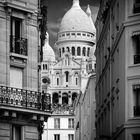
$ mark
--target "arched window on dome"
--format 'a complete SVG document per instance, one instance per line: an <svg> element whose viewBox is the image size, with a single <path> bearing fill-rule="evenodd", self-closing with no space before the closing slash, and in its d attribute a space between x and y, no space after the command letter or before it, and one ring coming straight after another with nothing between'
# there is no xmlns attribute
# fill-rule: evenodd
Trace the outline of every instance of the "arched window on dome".
<svg viewBox="0 0 140 140"><path fill-rule="evenodd" d="M65 48L62 48L62 52L64 53L65 52Z"/></svg>
<svg viewBox="0 0 140 140"><path fill-rule="evenodd" d="M45 64L45 68L47 71L47 64Z"/></svg>
<svg viewBox="0 0 140 140"><path fill-rule="evenodd" d="M72 47L72 54L74 57L75 53L75 47Z"/></svg>
<svg viewBox="0 0 140 140"><path fill-rule="evenodd" d="M45 69L45 65L43 63L43 71Z"/></svg>
<svg viewBox="0 0 140 140"><path fill-rule="evenodd" d="M61 58L61 49L59 49L59 54Z"/></svg>
<svg viewBox="0 0 140 140"><path fill-rule="evenodd" d="M79 46L77 49L77 56L80 56L81 54L81 48Z"/></svg>
<svg viewBox="0 0 140 140"><path fill-rule="evenodd" d="M91 48L88 48L87 55L89 58L90 49Z"/></svg>
<svg viewBox="0 0 140 140"><path fill-rule="evenodd" d="M67 52L70 52L70 50L68 46L67 48Z"/></svg>
<svg viewBox="0 0 140 140"><path fill-rule="evenodd" d="M86 49L87 48L83 47L83 53L82 51L84 57L86 54Z"/></svg>

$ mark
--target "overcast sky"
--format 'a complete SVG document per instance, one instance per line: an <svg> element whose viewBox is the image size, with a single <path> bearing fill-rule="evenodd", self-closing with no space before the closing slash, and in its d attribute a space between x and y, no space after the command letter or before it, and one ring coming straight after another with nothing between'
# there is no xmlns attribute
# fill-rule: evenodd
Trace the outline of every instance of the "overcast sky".
<svg viewBox="0 0 140 140"><path fill-rule="evenodd" d="M48 23L47 23L49 35L50 35L50 42L51 48L52 46L55 50L57 48L54 48L54 44L57 38L55 37L57 37L57 33L58 33L61 20L66 12L71 8L73 0L47 0L48 14ZM99 2L98 1L100 0L80 0L80 5L84 11L86 9L88 4L89 4L92 12L93 21L95 22L96 15L97 15Z"/></svg>

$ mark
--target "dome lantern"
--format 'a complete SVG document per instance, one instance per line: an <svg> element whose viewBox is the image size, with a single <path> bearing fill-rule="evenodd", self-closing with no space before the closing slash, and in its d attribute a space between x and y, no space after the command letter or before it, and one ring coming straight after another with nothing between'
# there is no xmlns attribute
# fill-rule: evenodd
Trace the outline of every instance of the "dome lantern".
<svg viewBox="0 0 140 140"><path fill-rule="evenodd" d="M73 6L78 7L79 7L79 0L73 0Z"/></svg>

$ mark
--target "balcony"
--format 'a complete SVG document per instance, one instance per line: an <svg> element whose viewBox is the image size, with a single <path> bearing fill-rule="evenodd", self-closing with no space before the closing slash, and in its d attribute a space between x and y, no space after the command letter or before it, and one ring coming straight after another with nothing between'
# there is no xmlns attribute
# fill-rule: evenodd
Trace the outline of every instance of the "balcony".
<svg viewBox="0 0 140 140"><path fill-rule="evenodd" d="M134 115L135 117L140 116L140 106L134 106Z"/></svg>
<svg viewBox="0 0 140 140"><path fill-rule="evenodd" d="M19 54L22 55L27 56L27 39L26 38L16 37L11 35L10 38L10 52L13 53Z"/></svg>
<svg viewBox="0 0 140 140"><path fill-rule="evenodd" d="M64 104L60 105L62 104L55 104L55 102L52 106L52 112L53 114L57 114L61 115L59 114L63 115L61 114L66 115L73 115L74 113L74 109L73 105Z"/></svg>
<svg viewBox="0 0 140 140"><path fill-rule="evenodd" d="M134 55L134 64L139 64L140 62L140 54L136 54L138 55Z"/></svg>
<svg viewBox="0 0 140 140"><path fill-rule="evenodd" d="M51 110L50 95L48 94L43 94L43 95L39 92L32 91L28 90L21 89L8 87L4 86L0 86L0 112L4 112L6 110L10 112L11 111L26 113L31 114L41 115L45 116L49 116L51 114Z"/></svg>

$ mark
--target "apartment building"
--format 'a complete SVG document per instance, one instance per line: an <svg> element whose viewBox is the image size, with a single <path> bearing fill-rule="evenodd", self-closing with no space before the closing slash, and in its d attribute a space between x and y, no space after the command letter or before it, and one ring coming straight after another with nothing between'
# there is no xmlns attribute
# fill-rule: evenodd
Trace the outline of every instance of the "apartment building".
<svg viewBox="0 0 140 140"><path fill-rule="evenodd" d="M51 113L50 110L50 98L49 94L43 94L39 92L38 83L39 79L38 66L39 32L38 23L39 25L38 17L39 5L38 0L1 0L0 3L0 64L0 140L23 140L27 139L36 140L41 140L41 135L43 131L43 122L47 120Z"/></svg>
<svg viewBox="0 0 140 140"><path fill-rule="evenodd" d="M95 26L96 26L96 38L97 42L96 51L96 60L97 58L96 67L96 108L96 128L97 140L136 140L140 139L140 100L139 96L140 90L140 51L139 47L140 37L140 2L137 0L100 0L100 6Z"/></svg>

